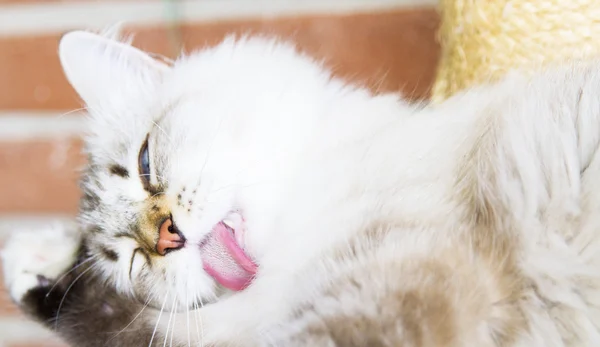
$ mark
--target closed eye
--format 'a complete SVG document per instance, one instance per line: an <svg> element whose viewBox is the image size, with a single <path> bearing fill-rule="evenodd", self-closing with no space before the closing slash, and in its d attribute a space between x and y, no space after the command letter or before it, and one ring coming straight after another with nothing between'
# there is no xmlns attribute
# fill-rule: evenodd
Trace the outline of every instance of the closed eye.
<svg viewBox="0 0 600 347"><path fill-rule="evenodd" d="M150 186L150 164L149 153L148 140L148 136L147 136L141 148L139 153L138 164L139 171L141 180L143 185L146 190L149 190Z"/></svg>

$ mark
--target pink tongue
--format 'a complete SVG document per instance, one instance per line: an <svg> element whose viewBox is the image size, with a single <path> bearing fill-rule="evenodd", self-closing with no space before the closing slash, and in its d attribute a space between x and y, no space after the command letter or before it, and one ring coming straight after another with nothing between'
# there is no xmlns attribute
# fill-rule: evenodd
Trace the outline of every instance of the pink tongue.
<svg viewBox="0 0 600 347"><path fill-rule="evenodd" d="M208 239L202 247L202 258L205 271L223 286L231 290L238 291L245 289L250 283L258 268L254 263L238 244L231 230L223 224L219 223L208 237Z"/></svg>

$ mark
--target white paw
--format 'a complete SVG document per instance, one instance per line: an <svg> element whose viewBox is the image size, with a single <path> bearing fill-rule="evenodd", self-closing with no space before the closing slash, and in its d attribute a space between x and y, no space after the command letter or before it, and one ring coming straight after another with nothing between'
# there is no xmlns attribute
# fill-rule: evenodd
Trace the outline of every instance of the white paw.
<svg viewBox="0 0 600 347"><path fill-rule="evenodd" d="M72 265L75 260L80 243L79 234L73 225L62 223L58 223L44 229L28 230L12 230L11 235L7 240L1 252L5 284L12 298L16 303L20 303L23 297L29 290L41 285L45 285L45 281L56 279L61 275Z"/></svg>

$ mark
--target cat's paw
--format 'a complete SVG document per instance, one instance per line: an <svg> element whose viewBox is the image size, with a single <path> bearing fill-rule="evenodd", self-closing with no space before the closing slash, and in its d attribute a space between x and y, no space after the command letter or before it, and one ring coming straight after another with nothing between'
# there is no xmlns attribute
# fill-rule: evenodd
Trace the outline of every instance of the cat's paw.
<svg viewBox="0 0 600 347"><path fill-rule="evenodd" d="M13 230L11 234L0 253L2 260L5 284L12 299L19 305L26 293L38 287L44 287L67 271L70 266L75 262L80 243L79 235L73 225L58 223L52 226L36 230Z"/></svg>

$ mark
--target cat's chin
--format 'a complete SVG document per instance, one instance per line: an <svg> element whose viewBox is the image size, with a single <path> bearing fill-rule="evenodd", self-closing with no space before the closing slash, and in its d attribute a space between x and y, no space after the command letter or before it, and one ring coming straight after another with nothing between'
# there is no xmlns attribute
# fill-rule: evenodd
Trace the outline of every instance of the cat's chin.
<svg viewBox="0 0 600 347"><path fill-rule="evenodd" d="M201 256L204 270L218 283L229 290L238 291L245 289L252 281L257 271L257 266L250 255L244 250L243 243L243 237L245 232L245 228L242 216L237 212L233 212L214 226L212 231L200 245Z"/></svg>

